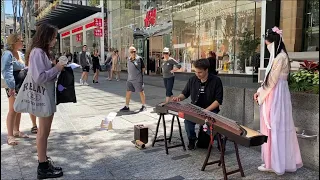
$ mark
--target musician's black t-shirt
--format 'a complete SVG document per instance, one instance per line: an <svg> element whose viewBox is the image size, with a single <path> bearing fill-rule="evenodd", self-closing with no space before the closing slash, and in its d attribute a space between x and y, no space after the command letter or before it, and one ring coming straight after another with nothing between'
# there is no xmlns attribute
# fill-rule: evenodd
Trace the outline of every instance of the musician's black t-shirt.
<svg viewBox="0 0 320 180"><path fill-rule="evenodd" d="M207 108L205 104L206 100L206 94L205 90L206 82L202 83L201 83L199 91L199 98L196 104L198 106L205 109L206 108Z"/></svg>

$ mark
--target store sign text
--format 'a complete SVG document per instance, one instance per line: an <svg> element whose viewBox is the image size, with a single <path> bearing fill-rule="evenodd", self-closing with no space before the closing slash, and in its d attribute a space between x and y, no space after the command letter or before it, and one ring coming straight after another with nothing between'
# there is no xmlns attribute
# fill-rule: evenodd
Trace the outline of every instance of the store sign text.
<svg viewBox="0 0 320 180"><path fill-rule="evenodd" d="M156 16L157 12L156 8L153 9L147 12L146 16L144 20L144 24L146 28L147 27L152 26L156 24Z"/></svg>
<svg viewBox="0 0 320 180"><path fill-rule="evenodd" d="M72 30L72 33L75 33L83 30L83 27L81 26Z"/></svg>
<svg viewBox="0 0 320 180"><path fill-rule="evenodd" d="M81 42L82 40L82 33L78 33L80 34L76 34L76 40L77 42Z"/></svg>
<svg viewBox="0 0 320 180"><path fill-rule="evenodd" d="M102 19L100 18L94 18L94 22L95 26L100 27L102 27Z"/></svg>
<svg viewBox="0 0 320 180"><path fill-rule="evenodd" d="M95 28L94 31L94 36L98 37L102 37L103 36L103 32L101 28Z"/></svg>
<svg viewBox="0 0 320 180"><path fill-rule="evenodd" d="M63 33L62 32L61 37L64 37L70 35L70 31L68 31Z"/></svg>

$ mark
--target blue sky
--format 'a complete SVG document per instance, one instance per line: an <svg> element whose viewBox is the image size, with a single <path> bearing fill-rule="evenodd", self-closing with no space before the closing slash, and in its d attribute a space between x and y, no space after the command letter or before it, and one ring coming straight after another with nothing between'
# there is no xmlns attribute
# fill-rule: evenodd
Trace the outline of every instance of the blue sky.
<svg viewBox="0 0 320 180"><path fill-rule="evenodd" d="M5 14L13 14L12 4L12 0L4 0L5 6ZM18 12L19 12L17 9L17 14L18 16ZM22 13L22 8L21 10L21 15Z"/></svg>

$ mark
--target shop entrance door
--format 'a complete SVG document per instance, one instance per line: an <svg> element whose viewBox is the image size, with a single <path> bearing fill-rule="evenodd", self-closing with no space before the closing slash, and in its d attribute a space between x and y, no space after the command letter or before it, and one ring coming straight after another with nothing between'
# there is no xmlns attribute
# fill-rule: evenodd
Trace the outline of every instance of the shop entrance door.
<svg viewBox="0 0 320 180"><path fill-rule="evenodd" d="M146 72L145 72L148 76L149 74L150 69L149 64L150 64L149 59L149 39L144 37L138 37L140 38L135 38L134 41L134 45L137 51L137 55L138 55L143 58L144 63L146 68Z"/></svg>

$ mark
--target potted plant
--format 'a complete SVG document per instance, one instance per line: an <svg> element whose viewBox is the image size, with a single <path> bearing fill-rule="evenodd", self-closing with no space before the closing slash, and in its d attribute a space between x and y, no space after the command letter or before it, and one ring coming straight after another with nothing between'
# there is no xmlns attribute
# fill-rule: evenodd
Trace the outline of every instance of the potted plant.
<svg viewBox="0 0 320 180"><path fill-rule="evenodd" d="M253 74L253 70L254 68L252 62L252 57L254 54L257 48L260 43L260 38L258 38L254 37L254 35L253 31L252 31L247 28L246 28L243 34L241 36L239 41L238 39L239 47L240 45L239 50L240 68L241 72L244 72L248 74Z"/></svg>
<svg viewBox="0 0 320 180"><path fill-rule="evenodd" d="M304 63L300 63L300 68L299 70L295 72L290 74L289 81L289 86L291 91L296 92L302 92L315 94L319 94L319 66L317 63L310 61L305 60Z"/></svg>

